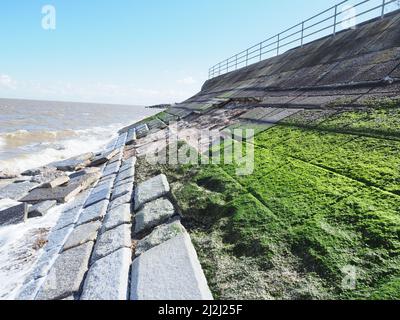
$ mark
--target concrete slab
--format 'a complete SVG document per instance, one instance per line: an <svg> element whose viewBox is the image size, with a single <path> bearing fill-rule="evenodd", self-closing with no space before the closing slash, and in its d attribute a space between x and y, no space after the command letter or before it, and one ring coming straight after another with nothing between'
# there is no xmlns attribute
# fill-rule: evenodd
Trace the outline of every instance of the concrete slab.
<svg viewBox="0 0 400 320"><path fill-rule="evenodd" d="M63 247L64 252L68 250L79 246L85 243L96 240L98 231L99 230L101 226L101 222L97 221L78 226L72 231Z"/></svg>
<svg viewBox="0 0 400 320"><path fill-rule="evenodd" d="M171 202L167 199L161 198L146 204L143 207L135 216L135 233L137 234L148 230L165 222L171 218L175 215L175 209Z"/></svg>
<svg viewBox="0 0 400 320"><path fill-rule="evenodd" d="M25 222L27 218L28 214L28 208L27 204L15 201L11 199L2 199L0 202L0 226L4 226L17 224Z"/></svg>
<svg viewBox="0 0 400 320"><path fill-rule="evenodd" d="M146 203L152 201L168 194L170 190L170 187L166 177L164 174L157 176L146 181L138 185L135 191L135 211L142 207Z"/></svg>
<svg viewBox="0 0 400 320"><path fill-rule="evenodd" d="M135 255L138 256L151 249L152 248L157 246L175 237L180 234L182 234L186 232L185 228L182 225L179 220L172 222L155 228L153 232L149 235L143 239L138 242L136 246Z"/></svg>
<svg viewBox="0 0 400 320"><path fill-rule="evenodd" d="M131 206L130 204L124 204L109 211L105 217L101 231L101 233L103 233L124 224L131 224L132 219Z"/></svg>
<svg viewBox="0 0 400 320"><path fill-rule="evenodd" d="M112 194L111 200L115 200L117 198L129 193L131 193L133 192L133 188L134 184L135 183L127 181L129 182L124 184L119 184L119 185L114 187Z"/></svg>
<svg viewBox="0 0 400 320"><path fill-rule="evenodd" d="M90 222L100 220L102 220L106 213L108 208L109 202L108 200L104 200L95 204L84 209L81 214L77 223L77 225L81 225Z"/></svg>
<svg viewBox="0 0 400 320"><path fill-rule="evenodd" d="M189 235L185 233L174 238L144 253L134 260L132 265L131 280L131 300L212 300L213 298Z"/></svg>
<svg viewBox="0 0 400 320"><path fill-rule="evenodd" d="M95 246L91 260L91 264L95 263L98 260L105 257L114 252L122 248L131 248L132 244L131 235L131 225L125 224L101 234L98 239Z"/></svg>
<svg viewBox="0 0 400 320"><path fill-rule="evenodd" d="M11 183L0 189L0 199L6 199L19 200L28 194L28 192L39 185L38 183L30 182L23 182L21 183Z"/></svg>
<svg viewBox="0 0 400 320"><path fill-rule="evenodd" d="M89 165L90 163L90 159L95 155L92 153L86 153L81 155L67 159L65 160L52 163L51 165L62 171L76 171L85 167Z"/></svg>
<svg viewBox="0 0 400 320"><path fill-rule="evenodd" d="M123 248L99 260L90 267L82 290L81 300L128 300L128 291L129 271L132 258L132 253L130 248Z"/></svg>
<svg viewBox="0 0 400 320"><path fill-rule="evenodd" d="M59 300L78 293L85 274L88 269L88 263L93 246L93 242L89 242L80 246L64 252L60 255L57 259L39 292L35 300Z"/></svg>
<svg viewBox="0 0 400 320"><path fill-rule="evenodd" d="M53 200L49 200L51 201L47 201L41 202L35 205L30 208L28 214L28 218L32 218L45 216L50 209L57 205L57 201Z"/></svg>

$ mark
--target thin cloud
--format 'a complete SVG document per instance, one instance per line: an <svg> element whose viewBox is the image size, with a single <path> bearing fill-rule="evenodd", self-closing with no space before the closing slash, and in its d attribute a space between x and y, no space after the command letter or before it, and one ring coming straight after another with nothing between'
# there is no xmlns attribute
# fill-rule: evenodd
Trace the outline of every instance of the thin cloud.
<svg viewBox="0 0 400 320"><path fill-rule="evenodd" d="M14 80L8 75L4 74L0 74L0 87L4 87L3 88L15 90L17 88L16 84L17 84L15 80Z"/></svg>
<svg viewBox="0 0 400 320"><path fill-rule="evenodd" d="M197 83L197 82L193 77L189 76L190 77L187 77L177 81L179 84L188 85L192 85Z"/></svg>

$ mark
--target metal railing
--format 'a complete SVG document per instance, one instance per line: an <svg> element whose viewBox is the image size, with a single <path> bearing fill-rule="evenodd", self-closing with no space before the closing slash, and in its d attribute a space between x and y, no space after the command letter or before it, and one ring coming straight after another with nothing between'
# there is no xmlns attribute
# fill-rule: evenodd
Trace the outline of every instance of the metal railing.
<svg viewBox="0 0 400 320"><path fill-rule="evenodd" d="M250 65L271 57L276 56L288 50L298 46L302 47L306 44L325 36L335 36L339 31L349 29L362 22L379 17L384 18L385 14L396 10L399 6L399 0L365 0L356 2L349 0L344 0L336 5L304 21L237 54L217 64L209 69L209 79Z"/></svg>

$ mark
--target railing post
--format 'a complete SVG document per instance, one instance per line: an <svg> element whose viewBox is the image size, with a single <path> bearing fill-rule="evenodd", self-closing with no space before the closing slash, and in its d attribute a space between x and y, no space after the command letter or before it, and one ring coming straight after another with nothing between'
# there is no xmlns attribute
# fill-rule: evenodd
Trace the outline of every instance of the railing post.
<svg viewBox="0 0 400 320"><path fill-rule="evenodd" d="M385 14L385 12L386 0L383 0L382 6L381 19L383 19Z"/></svg>
<svg viewBox="0 0 400 320"><path fill-rule="evenodd" d="M248 65L248 59L249 49L247 49L246 52L246 68Z"/></svg>
<svg viewBox="0 0 400 320"><path fill-rule="evenodd" d="M221 75L221 63L220 62L218 66L219 72L218 70L218 75Z"/></svg>
<svg viewBox="0 0 400 320"><path fill-rule="evenodd" d="M279 55L280 41L280 34L278 34L277 37L277 55Z"/></svg>
<svg viewBox="0 0 400 320"><path fill-rule="evenodd" d="M301 47L303 47L304 41L304 20L302 23L301 39Z"/></svg>
<svg viewBox="0 0 400 320"><path fill-rule="evenodd" d="M236 58L235 65L235 70L239 69L238 68L238 55L236 55L235 58Z"/></svg>
<svg viewBox="0 0 400 320"><path fill-rule="evenodd" d="M260 53L259 58L260 56L260 61L262 61L262 41L260 44L260 49L259 47Z"/></svg>
<svg viewBox="0 0 400 320"><path fill-rule="evenodd" d="M229 70L229 59L227 59L226 67L226 71L228 74Z"/></svg>
<svg viewBox="0 0 400 320"><path fill-rule="evenodd" d="M336 5L335 5L334 22L334 27L333 34L334 38L336 36L336 32L337 18L337 10L338 6Z"/></svg>

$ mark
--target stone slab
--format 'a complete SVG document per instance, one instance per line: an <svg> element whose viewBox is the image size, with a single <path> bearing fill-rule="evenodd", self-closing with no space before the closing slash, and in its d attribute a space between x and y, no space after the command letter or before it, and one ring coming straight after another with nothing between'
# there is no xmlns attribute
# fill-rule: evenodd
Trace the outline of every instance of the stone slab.
<svg viewBox="0 0 400 320"><path fill-rule="evenodd" d="M124 224L130 224L132 220L131 208L131 204L124 204L109 211L105 217L101 231L101 233L103 233Z"/></svg>
<svg viewBox="0 0 400 320"><path fill-rule="evenodd" d="M23 285L23 286L20 290L16 298L16 300L21 301L31 301L35 300L35 298L40 289L40 288L44 282L44 279L36 279L38 280L33 280Z"/></svg>
<svg viewBox="0 0 400 320"><path fill-rule="evenodd" d="M125 132L126 133L122 133L119 137L117 141L115 146L116 148L120 148L125 145L126 140L127 136L127 133Z"/></svg>
<svg viewBox="0 0 400 320"><path fill-rule="evenodd" d="M56 178L50 181L43 184L42 187L43 188L53 188L64 185L70 181L70 179L69 177L64 175Z"/></svg>
<svg viewBox="0 0 400 320"><path fill-rule="evenodd" d="M98 232L101 226L101 222L97 221L78 226L72 231L63 247L63 251L66 251L79 246L85 243L96 240Z"/></svg>
<svg viewBox="0 0 400 320"><path fill-rule="evenodd" d="M104 186L106 187L100 189L100 188L92 190L92 192L85 203L84 207L86 208L95 204L101 201L105 200L109 200L111 194L111 190L108 186Z"/></svg>
<svg viewBox="0 0 400 320"><path fill-rule="evenodd" d="M40 188L32 190L28 195L21 199L21 201L33 204L45 201L54 200L60 203L64 203L67 202L77 195L83 190L80 184L71 184L64 187L57 187L52 189L46 188Z"/></svg>
<svg viewBox="0 0 400 320"><path fill-rule="evenodd" d="M138 242L136 246L135 255L138 256L151 249L152 248L157 246L177 236L186 232L185 228L182 225L179 220L172 222L155 228L153 232L149 235L143 239Z"/></svg>
<svg viewBox="0 0 400 320"><path fill-rule="evenodd" d="M57 201L53 200L51 200L47 201L41 202L35 205L30 208L28 214L28 218L32 218L45 216L50 209L57 205Z"/></svg>
<svg viewBox="0 0 400 320"><path fill-rule="evenodd" d="M129 193L117 198L110 203L110 210L112 210L124 204L126 204L131 203L132 199L132 193Z"/></svg>
<svg viewBox="0 0 400 320"><path fill-rule="evenodd" d="M134 183L128 181L128 183L122 184L119 185L114 187L112 194L111 200L115 200L117 198L122 196L133 192L133 189Z"/></svg>
<svg viewBox="0 0 400 320"><path fill-rule="evenodd" d="M106 163L117 154L118 154L119 150L117 149L111 149L113 150L108 150L101 154L96 156L92 161L90 165L93 166L99 166Z"/></svg>
<svg viewBox="0 0 400 320"><path fill-rule="evenodd" d="M8 199L19 200L27 195L29 191L38 186L38 183L30 182L23 182L21 183L11 183L0 189L0 199Z"/></svg>
<svg viewBox="0 0 400 320"><path fill-rule="evenodd" d="M118 174L115 182L118 183L123 181L124 180L131 178L135 176L135 168L136 167L132 166L122 171L120 170L119 174Z"/></svg>
<svg viewBox="0 0 400 320"><path fill-rule="evenodd" d="M185 233L174 238L144 253L134 260L132 265L131 280L131 300L212 300L213 298L189 235Z"/></svg>
<svg viewBox="0 0 400 320"><path fill-rule="evenodd" d="M135 210L137 210L141 207L146 203L154 200L168 194L170 190L170 187L166 177L164 174L157 176L146 181L138 185L135 191Z"/></svg>
<svg viewBox="0 0 400 320"><path fill-rule="evenodd" d="M90 222L100 220L104 217L107 211L108 206L109 202L108 200L104 200L95 204L84 209L81 214L77 223L77 225L81 225Z"/></svg>
<svg viewBox="0 0 400 320"><path fill-rule="evenodd" d="M99 260L92 265L89 270L82 290L81 300L128 300L128 291L129 271L132 258L132 253L130 248L123 248Z"/></svg>
<svg viewBox="0 0 400 320"><path fill-rule="evenodd" d="M39 292L35 300L59 300L78 293L85 274L88 269L88 264L93 246L93 242L89 242L80 246L64 252L60 255L57 259Z"/></svg>
<svg viewBox="0 0 400 320"><path fill-rule="evenodd" d="M47 240L47 243L44 249L46 251L60 250L71 233L73 229L73 226L69 226L62 229L56 230L53 229L50 233Z"/></svg>
<svg viewBox="0 0 400 320"><path fill-rule="evenodd" d="M60 251L60 248L54 248L54 249L47 251L44 250L41 256L40 256L33 269L30 277L30 281L32 279L37 280L37 279L45 277L49 272L52 266L57 258Z"/></svg>
<svg viewBox="0 0 400 320"><path fill-rule="evenodd" d="M175 215L175 211L174 207L171 202L167 199L161 198L146 204L143 207L135 216L135 232L136 234L144 232L165 222L171 218Z"/></svg>
<svg viewBox="0 0 400 320"><path fill-rule="evenodd" d="M122 185L130 183L133 184L135 181L135 177L133 176L129 178L114 184L114 188L118 187Z"/></svg>
<svg viewBox="0 0 400 320"><path fill-rule="evenodd" d="M118 161L113 163L112 163L106 166L106 167L103 172L103 177L110 175L117 174L119 172L120 166L120 161Z"/></svg>
<svg viewBox="0 0 400 320"><path fill-rule="evenodd" d="M135 143L136 139L136 132L134 128L132 130L131 128L128 132L126 141L126 145L131 145Z"/></svg>
<svg viewBox="0 0 400 320"><path fill-rule="evenodd" d="M132 157L128 159L123 162L121 166L120 171L123 171L131 167L134 167L135 166L137 161L136 157Z"/></svg>
<svg viewBox="0 0 400 320"><path fill-rule="evenodd" d="M0 202L0 226L4 226L17 224L25 222L27 218L28 212L28 208L27 204L15 201L11 199L2 199Z"/></svg>
<svg viewBox="0 0 400 320"><path fill-rule="evenodd" d="M76 171L85 167L89 165L90 163L90 159L95 155L92 153L86 153L81 155L64 160L55 162L51 164L54 167L61 171Z"/></svg>
<svg viewBox="0 0 400 320"><path fill-rule="evenodd" d="M91 264L95 263L98 260L105 257L114 252L122 248L131 248L132 244L131 235L131 225L125 224L101 234L98 239L95 246L91 260Z"/></svg>
<svg viewBox="0 0 400 320"><path fill-rule="evenodd" d="M80 216L81 212L81 207L74 207L74 208L66 210L63 211L60 216L53 230L59 230L71 225L75 224Z"/></svg>

